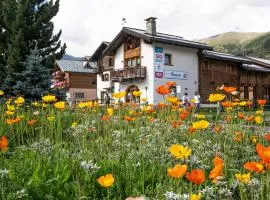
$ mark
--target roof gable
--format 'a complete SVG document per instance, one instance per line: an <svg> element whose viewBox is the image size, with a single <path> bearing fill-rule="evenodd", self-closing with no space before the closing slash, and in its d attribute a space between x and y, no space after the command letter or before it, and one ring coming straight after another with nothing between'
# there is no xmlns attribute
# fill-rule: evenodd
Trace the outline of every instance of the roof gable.
<svg viewBox="0 0 270 200"><path fill-rule="evenodd" d="M92 55L90 59L90 61L96 62L97 60L98 62L99 57L102 55L103 51L107 48L110 43L111 42L107 42L103 41L95 51Z"/></svg>
<svg viewBox="0 0 270 200"><path fill-rule="evenodd" d="M104 51L104 55L112 54L123 42L123 40L126 35L130 35L144 40L149 43L157 42L158 43L164 43L172 45L181 46L185 47L201 49L212 50L213 48L203 43L187 40L186 40L179 36L169 35L171 34L158 33L157 31L156 35L147 34L145 30L132 28L127 27L123 27L123 28L119 33L108 46Z"/></svg>

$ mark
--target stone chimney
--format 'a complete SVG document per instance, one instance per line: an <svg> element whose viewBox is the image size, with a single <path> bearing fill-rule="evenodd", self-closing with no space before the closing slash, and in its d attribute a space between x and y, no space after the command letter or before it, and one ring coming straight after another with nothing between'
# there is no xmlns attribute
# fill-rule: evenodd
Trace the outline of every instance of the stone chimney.
<svg viewBox="0 0 270 200"><path fill-rule="evenodd" d="M151 35L156 35L156 19L158 19L154 17L150 17L146 19L145 18L146 24L146 33L150 34Z"/></svg>

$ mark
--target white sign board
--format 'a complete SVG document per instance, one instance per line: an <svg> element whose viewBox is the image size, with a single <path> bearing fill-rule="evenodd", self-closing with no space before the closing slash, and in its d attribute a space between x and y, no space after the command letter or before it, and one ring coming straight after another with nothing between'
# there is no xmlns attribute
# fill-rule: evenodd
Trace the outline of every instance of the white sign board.
<svg viewBox="0 0 270 200"><path fill-rule="evenodd" d="M188 78L188 74L187 72L177 71L165 70L165 72L164 77L170 79L176 79L187 80Z"/></svg>

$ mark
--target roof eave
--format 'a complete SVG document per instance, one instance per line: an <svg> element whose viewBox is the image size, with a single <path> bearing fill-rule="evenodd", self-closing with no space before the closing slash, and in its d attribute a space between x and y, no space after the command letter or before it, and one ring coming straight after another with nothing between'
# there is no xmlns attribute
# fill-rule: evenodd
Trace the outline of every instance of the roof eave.
<svg viewBox="0 0 270 200"><path fill-rule="evenodd" d="M208 46L208 45L192 44L187 43L179 41L179 42L169 40L165 39L155 38L153 36L152 41L154 41L155 42L168 44L172 45L185 47L198 49L203 50L213 50L213 47Z"/></svg>

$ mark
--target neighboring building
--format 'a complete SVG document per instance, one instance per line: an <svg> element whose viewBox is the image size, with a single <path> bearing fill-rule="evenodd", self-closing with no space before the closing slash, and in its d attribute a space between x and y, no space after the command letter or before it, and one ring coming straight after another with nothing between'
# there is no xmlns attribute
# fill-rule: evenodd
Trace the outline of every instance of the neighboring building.
<svg viewBox="0 0 270 200"><path fill-rule="evenodd" d="M213 91L218 86L223 85L221 84L238 87L240 91L240 97L247 100L266 99L270 99L270 63L268 67L267 64L268 60L260 59L260 63L255 63L254 60L258 58L254 58L253 59L247 58L239 57L228 54L212 51L202 51L200 55L199 78L199 92L203 100L206 100L209 94L209 91Z"/></svg>
<svg viewBox="0 0 270 200"><path fill-rule="evenodd" d="M97 97L96 94L97 81L96 80L97 68L96 63L91 62L85 57L85 61L63 60L56 61L55 66L54 75L53 73L54 79L54 86L60 89L67 94L67 100L73 102L79 101L83 101L96 100Z"/></svg>
<svg viewBox="0 0 270 200"><path fill-rule="evenodd" d="M120 91L126 91L125 103L133 99L132 92L139 89L142 93L142 97L147 97L149 103L157 103L163 100L163 97L155 92L155 89L168 81L175 81L177 85L174 89L174 95L181 97L186 92L192 97L197 90L201 94L203 101L207 100L209 93L213 91L218 85L224 84L240 88L242 96L248 99L265 98L269 99L270 80L269 75L270 63L264 60L253 58L244 58L218 52L214 52L212 47L202 43L186 40L181 37L157 32L155 18L151 17L146 20L146 30L124 27L111 43L106 42L102 42L92 56L91 61L96 62L98 66L97 85L97 97L102 100L108 91L109 94ZM244 78L248 75L248 79ZM254 78L256 82L252 81Z"/></svg>

